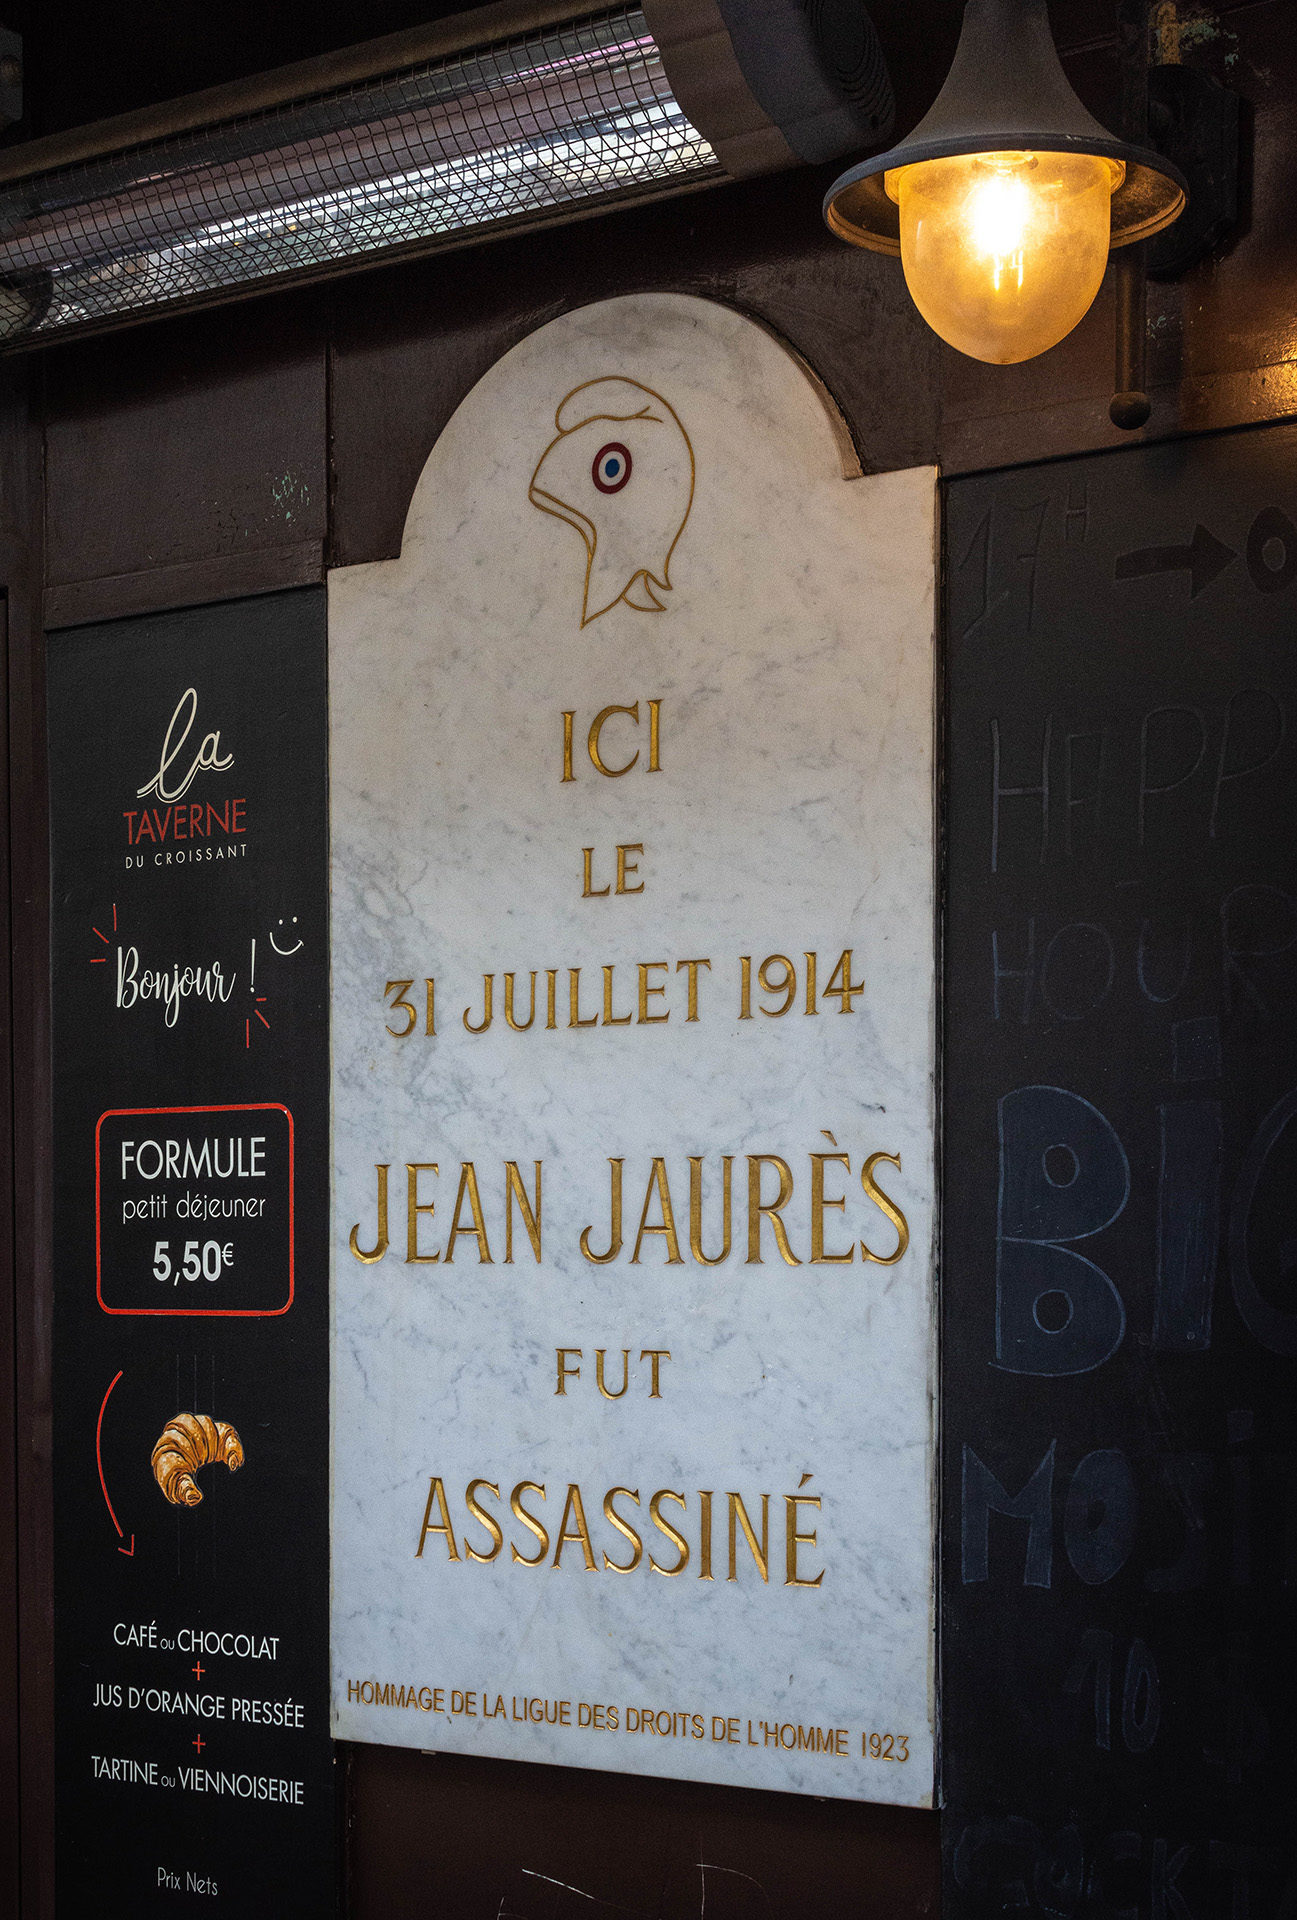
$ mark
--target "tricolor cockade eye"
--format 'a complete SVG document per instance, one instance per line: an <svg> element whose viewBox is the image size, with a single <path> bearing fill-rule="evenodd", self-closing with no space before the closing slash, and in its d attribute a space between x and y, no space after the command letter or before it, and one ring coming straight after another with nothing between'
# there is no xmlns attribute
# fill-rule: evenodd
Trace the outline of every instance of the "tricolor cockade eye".
<svg viewBox="0 0 1297 1920"><path fill-rule="evenodd" d="M620 443L608 443L597 453L592 464L592 477L595 485L602 493L611 494L618 492L627 484L631 475L632 465L631 455L627 447Z"/></svg>

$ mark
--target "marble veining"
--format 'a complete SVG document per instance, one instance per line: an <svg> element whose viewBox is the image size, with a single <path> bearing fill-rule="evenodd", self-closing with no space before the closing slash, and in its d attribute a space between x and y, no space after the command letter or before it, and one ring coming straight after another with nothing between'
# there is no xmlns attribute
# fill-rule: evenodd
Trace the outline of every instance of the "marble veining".
<svg viewBox="0 0 1297 1920"><path fill-rule="evenodd" d="M675 295L637 295L569 313L520 343L483 377L434 445L412 499L401 558L330 575L334 1197L334 1729L340 1737L917 1804L932 1792L933 677L934 474L928 469L845 481L828 404L799 362L761 326L719 305ZM731 1157L731 1251L707 1265L691 1249L691 1160L701 1171L701 1252L720 1255L724 1158ZM786 1261L768 1213L750 1246L752 1159L763 1205L774 1203L787 1167ZM910 1246L894 1265L861 1260L897 1246L896 1224L860 1182L872 1154L872 1179L906 1220ZM377 1165L389 1166L388 1251L367 1265L352 1254L377 1247ZM542 1161L539 1262L506 1163L531 1202ZM600 1264L611 1237L612 1160L622 1162L622 1248ZM416 1262L407 1261L408 1165L416 1178ZM907 1760L870 1752L870 1733L904 1738ZM472 1481L504 1544L491 1531L464 1503ZM435 1038L426 1035L426 978L435 979Z"/></svg>

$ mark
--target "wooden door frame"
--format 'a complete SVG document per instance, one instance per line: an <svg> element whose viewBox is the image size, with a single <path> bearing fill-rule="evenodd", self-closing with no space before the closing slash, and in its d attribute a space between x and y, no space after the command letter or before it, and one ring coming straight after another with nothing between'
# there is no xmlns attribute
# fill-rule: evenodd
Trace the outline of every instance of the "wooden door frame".
<svg viewBox="0 0 1297 1920"><path fill-rule="evenodd" d="M9 959L0 981L0 1151L4 1164L0 1182L0 1891L22 1920L53 1920L53 1671L51 1389L52 1258L48 815L46 793L42 617L43 575L43 360L33 357L11 360L0 372L0 540L7 619L2 661L7 722L3 745L0 905Z"/></svg>

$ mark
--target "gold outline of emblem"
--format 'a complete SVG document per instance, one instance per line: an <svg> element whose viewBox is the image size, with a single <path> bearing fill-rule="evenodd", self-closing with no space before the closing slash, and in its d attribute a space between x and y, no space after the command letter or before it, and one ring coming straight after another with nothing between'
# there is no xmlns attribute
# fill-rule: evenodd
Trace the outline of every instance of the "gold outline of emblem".
<svg viewBox="0 0 1297 1920"><path fill-rule="evenodd" d="M567 394L555 410L554 422L557 432L541 454L529 482L528 498L537 509L570 525L580 534L588 551L583 588L581 628L622 602L639 611L659 613L667 609L657 594L671 592L670 563L690 515L696 482L696 465L691 439L671 404L661 394L624 375L604 375L582 383ZM636 569L618 596L591 614L588 610L589 586L598 539L597 529L587 516L535 484L538 473L552 450L570 435L598 418L620 423L641 419L665 422L646 405L630 413L590 412L566 427L560 425L566 408L583 392L613 383L635 389L661 408L676 425L684 441L689 460L689 492L684 514L667 550L660 576L648 568ZM635 597L634 589L642 582L641 597Z"/></svg>

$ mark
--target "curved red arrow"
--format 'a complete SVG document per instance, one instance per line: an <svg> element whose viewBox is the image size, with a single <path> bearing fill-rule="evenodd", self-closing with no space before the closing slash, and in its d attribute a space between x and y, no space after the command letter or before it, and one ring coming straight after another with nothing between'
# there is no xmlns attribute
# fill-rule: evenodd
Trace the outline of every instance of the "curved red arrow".
<svg viewBox="0 0 1297 1920"><path fill-rule="evenodd" d="M120 1540L124 1535L108 1494L102 1461L101 1438L103 1420L109 1397L122 1376L123 1370L119 1370L107 1388L99 1413L96 1430L96 1454L101 1487L109 1513ZM133 1556L134 1548L134 1534L132 1533L129 1547L119 1546L118 1551L129 1556Z"/></svg>

